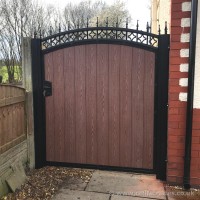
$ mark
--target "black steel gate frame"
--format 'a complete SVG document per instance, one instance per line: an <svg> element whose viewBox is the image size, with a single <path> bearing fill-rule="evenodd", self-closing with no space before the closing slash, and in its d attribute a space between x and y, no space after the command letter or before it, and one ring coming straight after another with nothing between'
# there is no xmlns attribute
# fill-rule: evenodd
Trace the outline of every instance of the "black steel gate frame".
<svg viewBox="0 0 200 200"><path fill-rule="evenodd" d="M37 38L37 34L31 42L32 48L32 76L33 90L34 112L35 153L36 169L48 165L54 165L78 167L79 165L75 164L58 163L46 162L46 130L45 109L44 84L45 79L44 72L44 54L63 48L77 45L90 44L117 44L130 46L144 49L155 52L156 57L155 66L155 85L154 116L154 162L153 170L125 168L117 167L86 165L81 165L79 166L83 167L118 170L122 170L147 173L154 173L158 179L166 180L167 150L167 132L168 100L168 90L169 68L169 36L165 28L165 34L161 35L162 34L157 35L150 33L148 27L146 32L133 29L113 27L95 27L90 27L62 32L57 34L42 38Z"/></svg>

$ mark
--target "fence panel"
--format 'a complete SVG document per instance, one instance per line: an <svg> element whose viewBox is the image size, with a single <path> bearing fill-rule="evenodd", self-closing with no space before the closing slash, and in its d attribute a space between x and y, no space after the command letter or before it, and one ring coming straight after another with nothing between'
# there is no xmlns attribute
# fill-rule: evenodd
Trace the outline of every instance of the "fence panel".
<svg viewBox="0 0 200 200"><path fill-rule="evenodd" d="M26 139L25 122L26 124L25 115L25 90L22 88L14 86L8 85L0 85L0 154L1 154Z"/></svg>

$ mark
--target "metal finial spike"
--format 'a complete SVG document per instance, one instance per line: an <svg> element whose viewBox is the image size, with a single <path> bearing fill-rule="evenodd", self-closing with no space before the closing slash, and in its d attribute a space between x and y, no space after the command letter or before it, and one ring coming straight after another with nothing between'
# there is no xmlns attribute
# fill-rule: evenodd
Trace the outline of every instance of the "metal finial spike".
<svg viewBox="0 0 200 200"><path fill-rule="evenodd" d="M41 26L39 30L40 38L41 40L42 37L42 33Z"/></svg>
<svg viewBox="0 0 200 200"><path fill-rule="evenodd" d="M128 18L126 18L126 28L128 28Z"/></svg>
<svg viewBox="0 0 200 200"><path fill-rule="evenodd" d="M35 29L34 33L34 37L36 40L37 36L37 33Z"/></svg>
<svg viewBox="0 0 200 200"><path fill-rule="evenodd" d="M137 29L138 31L139 27L139 20L137 20L136 30Z"/></svg>
<svg viewBox="0 0 200 200"><path fill-rule="evenodd" d="M77 27L79 30L79 21L78 19Z"/></svg>
<svg viewBox="0 0 200 200"><path fill-rule="evenodd" d="M96 22L97 28L99 24L98 23L98 16L97 18L97 24Z"/></svg>
<svg viewBox="0 0 200 200"><path fill-rule="evenodd" d="M118 18L117 16L116 27L118 27Z"/></svg>
<svg viewBox="0 0 200 200"><path fill-rule="evenodd" d="M148 33L149 31L149 23L147 21L147 26L146 27Z"/></svg>
<svg viewBox="0 0 200 200"><path fill-rule="evenodd" d="M161 33L161 29L159 24L159 27L158 32L160 36Z"/></svg>
<svg viewBox="0 0 200 200"><path fill-rule="evenodd" d="M49 33L51 36L52 34L52 26L50 26Z"/></svg>
<svg viewBox="0 0 200 200"><path fill-rule="evenodd" d="M165 34L167 34L168 30L167 25L167 21L165 21Z"/></svg>
<svg viewBox="0 0 200 200"><path fill-rule="evenodd" d="M106 19L106 27L108 27L108 16Z"/></svg>
<svg viewBox="0 0 200 200"><path fill-rule="evenodd" d="M70 22L68 20L68 30L70 30Z"/></svg>
<svg viewBox="0 0 200 200"><path fill-rule="evenodd" d="M89 26L89 19L87 17L87 29Z"/></svg>
<svg viewBox="0 0 200 200"><path fill-rule="evenodd" d="M61 24L59 22L59 34L61 31Z"/></svg>

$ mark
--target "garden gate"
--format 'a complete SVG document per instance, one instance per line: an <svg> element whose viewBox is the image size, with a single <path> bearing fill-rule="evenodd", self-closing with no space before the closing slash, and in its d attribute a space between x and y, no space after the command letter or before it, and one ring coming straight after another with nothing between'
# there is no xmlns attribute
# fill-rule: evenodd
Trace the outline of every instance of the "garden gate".
<svg viewBox="0 0 200 200"><path fill-rule="evenodd" d="M89 27L61 32L41 38L35 37L32 41L32 57L34 101L36 166L40 167L49 164L69 165L73 166L108 167L127 169L143 172L156 173L158 178L165 179L166 165L166 150L168 82L169 37L166 27L164 35L157 35L150 33L150 26L146 32L135 29L112 27L96 27Z"/></svg>

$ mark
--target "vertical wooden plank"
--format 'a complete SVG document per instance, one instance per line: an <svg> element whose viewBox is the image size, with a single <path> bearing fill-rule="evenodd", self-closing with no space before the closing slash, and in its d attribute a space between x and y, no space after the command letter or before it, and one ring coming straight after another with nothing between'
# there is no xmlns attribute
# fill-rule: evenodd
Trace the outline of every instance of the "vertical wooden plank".
<svg viewBox="0 0 200 200"><path fill-rule="evenodd" d="M5 97L7 100L10 96L10 92L11 88L10 86L7 86L5 92Z"/></svg>
<svg viewBox="0 0 200 200"><path fill-rule="evenodd" d="M64 76L65 92L64 90L65 96L65 145L65 162L69 162L74 163L76 162L76 144L75 123L75 52L75 47L69 47L71 48L66 48L64 51Z"/></svg>
<svg viewBox="0 0 200 200"><path fill-rule="evenodd" d="M17 105L10 105L6 107L7 111L7 119L6 120L8 121L7 132L6 131L7 138L7 142L13 141L12 140L12 108L13 110L16 106L17 108ZM20 121L20 117L19 114L17 120Z"/></svg>
<svg viewBox="0 0 200 200"><path fill-rule="evenodd" d="M132 47L122 46L121 45L121 49L120 70L120 166L125 167L131 167L132 163L131 162L131 147L132 143L131 138L132 134L131 125L132 124L131 119L131 81L132 75L131 77L132 63Z"/></svg>
<svg viewBox="0 0 200 200"><path fill-rule="evenodd" d="M0 110L0 122L1 124L0 129L1 127L0 134L1 132L0 136L1 135L0 145L3 146L4 142L4 137L5 137L3 133L4 133L5 129L5 125L4 124L5 120L4 113L4 107L1 107ZM1 86L0 89L0 99L4 99L5 97L5 86Z"/></svg>
<svg viewBox="0 0 200 200"><path fill-rule="evenodd" d="M0 108L0 148L3 144L3 125L2 127L3 123L3 115L2 108ZM0 93L1 91L1 86L0 88ZM1 100L1 96L0 94L0 98Z"/></svg>
<svg viewBox="0 0 200 200"><path fill-rule="evenodd" d="M19 130L20 130L19 135L21 136L23 133L23 106L21 102L19 105L19 113L20 121L20 125L19 123L20 127Z"/></svg>
<svg viewBox="0 0 200 200"><path fill-rule="evenodd" d="M2 140L2 147L5 143L6 145L6 135L5 134L7 130L7 126L6 113L6 108L4 107L2 107L2 115L3 113L2 122L2 129L3 137L1 138Z"/></svg>
<svg viewBox="0 0 200 200"><path fill-rule="evenodd" d="M10 126L9 121L9 113L10 107L8 106L6 106L4 112L5 113L6 127L5 126L6 130L7 135L6 133L5 135L5 143L6 145L9 141L9 136L10 134L8 132L9 128L8 127ZM5 97L7 100L10 96L10 91L11 89L10 88L12 87L8 86L7 87L5 91ZM16 123L16 120L18 120L18 118L17 117L15 121L16 125L19 123ZM15 110L16 112L16 109Z"/></svg>
<svg viewBox="0 0 200 200"><path fill-rule="evenodd" d="M5 86L0 85L0 100L3 99L4 99L4 94Z"/></svg>
<svg viewBox="0 0 200 200"><path fill-rule="evenodd" d="M11 127L12 137L11 136L12 140L16 138L17 137L16 132L16 126L15 128L16 121L15 114L14 116L15 110L15 105L13 105L10 113L12 117L12 121L10 123ZM12 96L16 96L16 87L15 90L12 91Z"/></svg>
<svg viewBox="0 0 200 200"><path fill-rule="evenodd" d="M54 83L53 74L54 76L53 67L53 54L51 53L44 55L45 78L45 80L52 82L53 87L52 88L52 96L49 96L45 98L46 108L46 160L49 161L54 161L55 155L54 157L55 151L55 142L54 127L55 123L54 118L55 120L54 111L54 92L55 86L54 88Z"/></svg>
<svg viewBox="0 0 200 200"><path fill-rule="evenodd" d="M13 139L15 139L17 136L16 129L17 131L16 122L16 111L14 107L13 106L12 113L12 119L13 117L12 126Z"/></svg>
<svg viewBox="0 0 200 200"><path fill-rule="evenodd" d="M155 59L155 54L151 52L145 51L145 62L144 81L144 136L143 155L143 168L152 169L153 169L153 148L154 124L154 87Z"/></svg>
<svg viewBox="0 0 200 200"><path fill-rule="evenodd" d="M96 101L96 90L97 86L96 73L97 48L96 44L91 44L93 45L86 45L86 109L87 117L86 115L87 129L87 163L90 164L97 164L97 141L96 122L96 114L97 110Z"/></svg>
<svg viewBox="0 0 200 200"><path fill-rule="evenodd" d="M98 145L97 143L98 149L98 164L101 165L109 165L108 143L109 139L108 134L108 100L109 102L108 95L108 44L97 44L97 139Z"/></svg>
<svg viewBox="0 0 200 200"><path fill-rule="evenodd" d="M132 72L132 167L137 168L142 168L143 160L143 141L144 137L143 132L144 121L143 114L143 105L144 101L143 97L144 79L144 69L145 65L144 50L135 48L133 48Z"/></svg>
<svg viewBox="0 0 200 200"><path fill-rule="evenodd" d="M54 82L52 87L54 88L53 92L55 93L53 94L54 100L54 112L55 116L54 121L54 127L55 133L54 131L55 147L55 156L54 160L60 162L58 161L62 162L64 159L64 130L65 126L64 125L65 121L64 114L64 90L63 61L63 51L62 49L54 52L53 53L53 75L54 77L53 82ZM48 111L51 112L51 110Z"/></svg>
<svg viewBox="0 0 200 200"><path fill-rule="evenodd" d="M23 132L22 123L23 123L22 114L22 106L21 102L18 106L18 115L20 119L19 120L19 136L21 136Z"/></svg>
<svg viewBox="0 0 200 200"><path fill-rule="evenodd" d="M75 49L75 56L76 54L75 63L75 92L76 112L75 111L76 119L76 161L79 163L86 163L86 108L85 81L86 83L85 78L86 72L85 67L86 69L85 62L85 45L81 45L83 46L76 46Z"/></svg>
<svg viewBox="0 0 200 200"><path fill-rule="evenodd" d="M9 122L9 128L8 126L9 130L10 131L8 131L10 135L9 140L10 143L14 138L13 135L12 123L13 125L13 117L12 113L13 109L13 106L9 106L9 120L8 118ZM15 95L15 90L16 88L15 87L11 87L11 92L10 97L13 97L18 95ZM18 116L19 119L21 116Z"/></svg>
<svg viewBox="0 0 200 200"><path fill-rule="evenodd" d="M1 131L0 129L1 133L1 139L0 143L2 147L3 146L5 141L5 134L4 134L6 130L5 129L5 116L4 111L5 107L1 107L0 109L1 113ZM1 86L1 88L0 93L1 91L0 95L0 99L5 99L5 86Z"/></svg>
<svg viewBox="0 0 200 200"><path fill-rule="evenodd" d="M109 165L112 166L119 166L119 74L120 54L120 46L118 45L109 45Z"/></svg>
<svg viewBox="0 0 200 200"><path fill-rule="evenodd" d="M24 103L21 103L20 109L21 113L20 111L21 119L21 135L24 135L25 133L25 114Z"/></svg>
<svg viewBox="0 0 200 200"><path fill-rule="evenodd" d="M13 139L17 138L18 134L17 133L17 126L18 122L17 121L18 119L17 114L16 105L11 105L12 107L12 116L13 118L12 125ZM17 93L17 89L16 90L15 89L13 93L15 97Z"/></svg>
<svg viewBox="0 0 200 200"><path fill-rule="evenodd" d="M18 138L20 135L19 131L20 133L20 125L19 112L19 104L16 104L12 107L14 107L16 113L16 117L15 121L16 125L16 134Z"/></svg>

